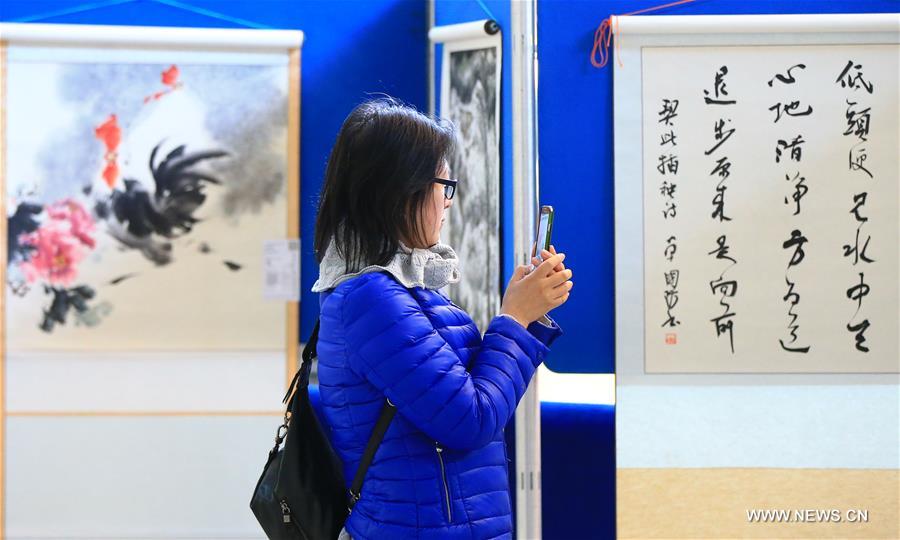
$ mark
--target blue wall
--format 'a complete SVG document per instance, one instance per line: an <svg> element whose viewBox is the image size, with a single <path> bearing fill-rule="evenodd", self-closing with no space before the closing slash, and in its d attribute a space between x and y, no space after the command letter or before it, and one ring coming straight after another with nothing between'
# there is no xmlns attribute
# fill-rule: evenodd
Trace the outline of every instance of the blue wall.
<svg viewBox="0 0 900 540"><path fill-rule="evenodd" d="M546 365L554 371L576 373L613 373L615 359L614 284L613 119L612 81L615 58L603 69L593 68L589 60L595 30L610 14L622 14L666 3L662 1L638 1L538 0L540 192L542 204L552 204L556 212L553 235L556 248L567 253L566 263L573 268L575 287L568 303L553 313L566 334L556 342ZM780 1L701 0L652 13L664 15L843 13L896 12L900 4L897 0L804 0Z"/></svg>
<svg viewBox="0 0 900 540"><path fill-rule="evenodd" d="M304 30L305 40L302 56L301 111L301 235L302 239L301 340L305 341L318 315L318 296L308 291L318 276L318 267L312 249L317 202L328 154L343 120L352 108L373 93L384 92L408 102L421 110L427 110L426 3L420 0L346 0L330 2L319 0L268 0L244 1L185 0L192 6L273 28ZM36 22L53 23L201 27L242 27L236 24L144 0L77 13L53 16ZM1 0L0 20L7 22L68 10L82 6L84 2L57 0Z"/></svg>

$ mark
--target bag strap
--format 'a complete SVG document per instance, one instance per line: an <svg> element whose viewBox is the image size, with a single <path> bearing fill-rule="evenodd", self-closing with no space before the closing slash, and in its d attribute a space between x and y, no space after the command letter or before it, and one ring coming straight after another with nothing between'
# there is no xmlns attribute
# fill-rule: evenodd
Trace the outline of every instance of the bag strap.
<svg viewBox="0 0 900 540"><path fill-rule="evenodd" d="M366 473L383 438L396 412L396 407L387 399L370 437L349 491L350 498L348 510L352 508L359 499L361 489ZM308 384L308 375L313 360L317 357L317 345L320 326L320 321L318 318L315 326L302 353L303 363L289 386L282 402L287 404L304 372L308 374L304 379ZM288 403L283 427L285 432L288 424L288 412L291 408ZM282 438L276 434L276 450Z"/></svg>
<svg viewBox="0 0 900 540"><path fill-rule="evenodd" d="M293 399L289 402L290 398L296 394L297 387L302 383L308 385L309 375L311 368L311 362L317 355L317 344L320 324L318 318L316 324L302 352L303 361L287 388L285 396L283 398L282 403L286 405L282 424L277 428L275 439L275 443L269 454L271 458L276 454L281 444L284 440L287 434L290 421L290 414L293 403Z"/></svg>
<svg viewBox="0 0 900 540"><path fill-rule="evenodd" d="M368 442L351 486L349 493L350 497L348 510L351 510L360 497L360 493L364 478L368 469L396 411L396 407L391 402L387 399L372 434Z"/></svg>
<svg viewBox="0 0 900 540"><path fill-rule="evenodd" d="M293 393L299 379L304 372L310 370L312 361L317 357L317 345L320 326L320 322L317 318L316 324L302 352L302 362L301 366L296 373L292 381L288 387L282 402L286 405L290 397ZM290 411L290 404L288 404L287 410Z"/></svg>

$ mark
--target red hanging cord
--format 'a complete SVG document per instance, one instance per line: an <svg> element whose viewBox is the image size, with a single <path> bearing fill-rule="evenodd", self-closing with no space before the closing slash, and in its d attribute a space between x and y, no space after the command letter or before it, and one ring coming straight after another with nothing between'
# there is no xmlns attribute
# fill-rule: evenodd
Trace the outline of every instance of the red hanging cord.
<svg viewBox="0 0 900 540"><path fill-rule="evenodd" d="M606 19L605 18L595 32L593 46L590 57L591 63L595 68L602 68L607 64L609 57L608 51L613 34L617 35L615 44L617 60L620 66L623 66L619 54L620 48L618 20L618 16L612 15ZM696 1L697 0L679 0L677 1L632 12L620 16L630 16L662 9ZM614 33L611 29L614 24Z"/></svg>

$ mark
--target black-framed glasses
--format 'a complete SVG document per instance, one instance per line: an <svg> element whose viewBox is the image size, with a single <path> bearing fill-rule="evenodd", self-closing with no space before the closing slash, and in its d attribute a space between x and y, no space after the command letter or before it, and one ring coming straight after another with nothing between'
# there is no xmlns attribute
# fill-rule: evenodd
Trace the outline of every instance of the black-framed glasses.
<svg viewBox="0 0 900 540"><path fill-rule="evenodd" d="M451 200L455 193L458 182L459 181L455 179L433 178L434 182L444 185L444 195L447 200Z"/></svg>

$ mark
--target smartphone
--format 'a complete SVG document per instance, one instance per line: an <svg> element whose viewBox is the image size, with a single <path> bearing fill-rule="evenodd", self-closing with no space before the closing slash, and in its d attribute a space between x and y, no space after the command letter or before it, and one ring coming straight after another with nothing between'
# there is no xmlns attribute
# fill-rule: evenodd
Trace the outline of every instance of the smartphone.
<svg viewBox="0 0 900 540"><path fill-rule="evenodd" d="M554 212L553 207L548 205L543 205L540 211L537 229L537 234L535 244L535 256L542 260L541 254L541 250L549 250L551 243L551 236Z"/></svg>

